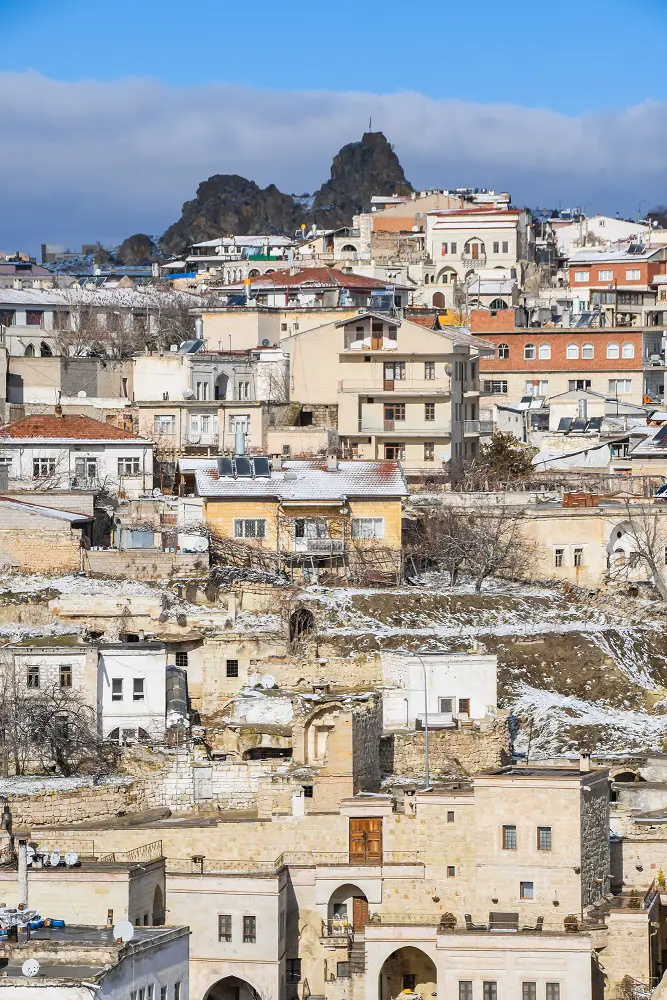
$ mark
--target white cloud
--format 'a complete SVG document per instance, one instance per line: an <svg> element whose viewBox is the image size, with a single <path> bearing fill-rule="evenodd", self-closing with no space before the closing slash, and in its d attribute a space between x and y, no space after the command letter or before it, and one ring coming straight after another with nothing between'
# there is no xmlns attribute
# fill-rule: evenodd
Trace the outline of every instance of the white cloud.
<svg viewBox="0 0 667 1000"><path fill-rule="evenodd" d="M263 186L274 181L284 192L313 190L327 177L331 159L341 145L360 137L372 115L373 129L382 129L394 146L411 182L421 186L485 185L510 190L516 204L565 205L591 203L591 209L635 214L640 199L646 199L645 208L667 197L667 103L649 102L621 111L570 117L545 109L432 99L417 93L384 94L321 92L272 92L222 85L175 89L149 79L130 79L107 83L91 81L58 82L33 73L0 73L3 101L0 248L35 247L41 242L115 241L136 231L160 232L179 217L182 202L194 196L197 183L214 173L240 173Z"/></svg>

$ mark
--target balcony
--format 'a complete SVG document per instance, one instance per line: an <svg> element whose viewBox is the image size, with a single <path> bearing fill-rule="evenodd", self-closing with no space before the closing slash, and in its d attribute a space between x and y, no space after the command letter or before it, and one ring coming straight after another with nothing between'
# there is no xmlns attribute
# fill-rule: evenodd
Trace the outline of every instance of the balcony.
<svg viewBox="0 0 667 1000"><path fill-rule="evenodd" d="M437 440L451 436L451 424L433 421L423 422L416 426L407 426L405 421L395 420L381 420L370 418L366 419L361 418L358 423L358 433L373 435L388 435L401 440L405 438L417 437Z"/></svg>
<svg viewBox="0 0 667 1000"><path fill-rule="evenodd" d="M319 538L296 538L294 544L294 551L299 552L317 554L341 554L344 550L344 541L341 539Z"/></svg>
<svg viewBox="0 0 667 1000"><path fill-rule="evenodd" d="M464 253L461 257L461 263L466 266L477 267L485 267L487 262L487 258L486 254L479 254L476 258L469 254Z"/></svg>
<svg viewBox="0 0 667 1000"><path fill-rule="evenodd" d="M463 431L464 435L493 434L493 421L487 420L463 420Z"/></svg>
<svg viewBox="0 0 667 1000"><path fill-rule="evenodd" d="M339 380L338 387L338 392L357 393L394 393L400 396L406 395L447 396L451 395L451 382L449 378L439 379L387 379L369 374L366 378L357 380L349 379Z"/></svg>
<svg viewBox="0 0 667 1000"><path fill-rule="evenodd" d="M395 351L397 350L397 341L395 338L383 337L369 337L362 340L355 340L345 345L345 352Z"/></svg>

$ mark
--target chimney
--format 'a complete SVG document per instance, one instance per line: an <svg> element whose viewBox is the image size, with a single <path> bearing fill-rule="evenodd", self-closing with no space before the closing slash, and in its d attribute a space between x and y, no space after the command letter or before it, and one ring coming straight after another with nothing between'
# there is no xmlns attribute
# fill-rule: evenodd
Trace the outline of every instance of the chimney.
<svg viewBox="0 0 667 1000"><path fill-rule="evenodd" d="M581 773L587 773L591 771L591 756L590 752L583 752L583 750L580 754L580 762L579 769Z"/></svg>
<svg viewBox="0 0 667 1000"><path fill-rule="evenodd" d="M338 457L334 454L329 454L327 457L327 470L330 472L334 472L338 471Z"/></svg>
<svg viewBox="0 0 667 1000"><path fill-rule="evenodd" d="M63 412L61 402L61 397L62 395L61 390L56 390L56 396L57 396L55 405L54 412L57 417L63 417Z"/></svg>

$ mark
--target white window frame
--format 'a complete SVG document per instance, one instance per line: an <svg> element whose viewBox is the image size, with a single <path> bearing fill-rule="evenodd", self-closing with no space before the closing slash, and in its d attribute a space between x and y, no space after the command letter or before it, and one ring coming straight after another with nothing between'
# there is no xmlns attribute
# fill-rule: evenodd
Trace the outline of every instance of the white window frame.
<svg viewBox="0 0 667 1000"><path fill-rule="evenodd" d="M630 394L632 391L632 379L624 379L618 378L609 380L609 394L620 395Z"/></svg>
<svg viewBox="0 0 667 1000"><path fill-rule="evenodd" d="M581 360L594 360L594 344L590 342L587 342L582 345L581 352Z"/></svg>
<svg viewBox="0 0 667 1000"><path fill-rule="evenodd" d="M540 344L538 347L538 360L551 360L551 344Z"/></svg>
<svg viewBox="0 0 667 1000"><path fill-rule="evenodd" d="M265 518L234 518L234 538L246 539L249 538L253 539L266 540L267 536L267 522ZM250 524L254 525L253 529L249 529ZM261 524L260 534L258 529Z"/></svg>
<svg viewBox="0 0 667 1000"><path fill-rule="evenodd" d="M365 539L384 538L384 518L380 517L351 517L351 537L354 539Z"/></svg>
<svg viewBox="0 0 667 1000"><path fill-rule="evenodd" d="M580 283L588 281L589 273L588 271L574 271L574 278L575 282Z"/></svg>
<svg viewBox="0 0 667 1000"><path fill-rule="evenodd" d="M537 352L536 347L534 343L525 343L524 346L524 353L523 351L524 360L535 360L537 356Z"/></svg>
<svg viewBox="0 0 667 1000"><path fill-rule="evenodd" d="M579 360L579 348L578 344L574 343L568 343L566 350L566 360Z"/></svg>
<svg viewBox="0 0 667 1000"><path fill-rule="evenodd" d="M602 270L598 270L598 280L602 282L613 282L613 270L607 269Z"/></svg>
<svg viewBox="0 0 667 1000"><path fill-rule="evenodd" d="M613 342L607 343L606 354L607 359L615 360L620 358L620 354L621 348L619 343Z"/></svg>
<svg viewBox="0 0 667 1000"><path fill-rule="evenodd" d="M154 432L158 434L166 434L173 435L175 432L176 418L174 414L158 414L154 416Z"/></svg>
<svg viewBox="0 0 667 1000"><path fill-rule="evenodd" d="M119 457L117 461L118 476L140 475L141 471L140 464L140 458L137 456L131 456L129 457Z"/></svg>
<svg viewBox="0 0 667 1000"><path fill-rule="evenodd" d="M625 281L637 281L641 280L641 269L635 268L630 269L626 269L625 276Z"/></svg>
<svg viewBox="0 0 667 1000"><path fill-rule="evenodd" d="M629 342L624 342L622 345L622 351L621 356L625 359L631 359L635 357L635 347L633 343Z"/></svg>

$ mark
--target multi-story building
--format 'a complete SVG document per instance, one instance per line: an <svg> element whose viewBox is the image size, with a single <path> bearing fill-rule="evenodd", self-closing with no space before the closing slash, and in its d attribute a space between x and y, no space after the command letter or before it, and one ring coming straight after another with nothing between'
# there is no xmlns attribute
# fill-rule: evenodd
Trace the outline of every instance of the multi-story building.
<svg viewBox="0 0 667 1000"><path fill-rule="evenodd" d="M140 741L159 740L164 737L166 718L166 649L162 643L146 641L106 643L99 649L98 695L100 703L102 734L104 738L123 745Z"/></svg>
<svg viewBox="0 0 667 1000"><path fill-rule="evenodd" d="M399 320L385 314L368 311L346 319L292 335L282 343L290 355L290 395L293 400L337 406L337 430L348 455L369 460L400 460L406 468L421 468L450 459L467 458L475 455L480 432L478 405L479 395L478 358L489 346L462 329L431 330L409 320Z"/></svg>
<svg viewBox="0 0 667 1000"><path fill-rule="evenodd" d="M635 243L602 250L590 249L577 251L568 260L570 290L585 307L604 315L605 325L615 327L640 327L660 326L664 324L664 307L657 299L657 284L666 273L667 263L667 248L663 246L648 247L641 243Z"/></svg>

